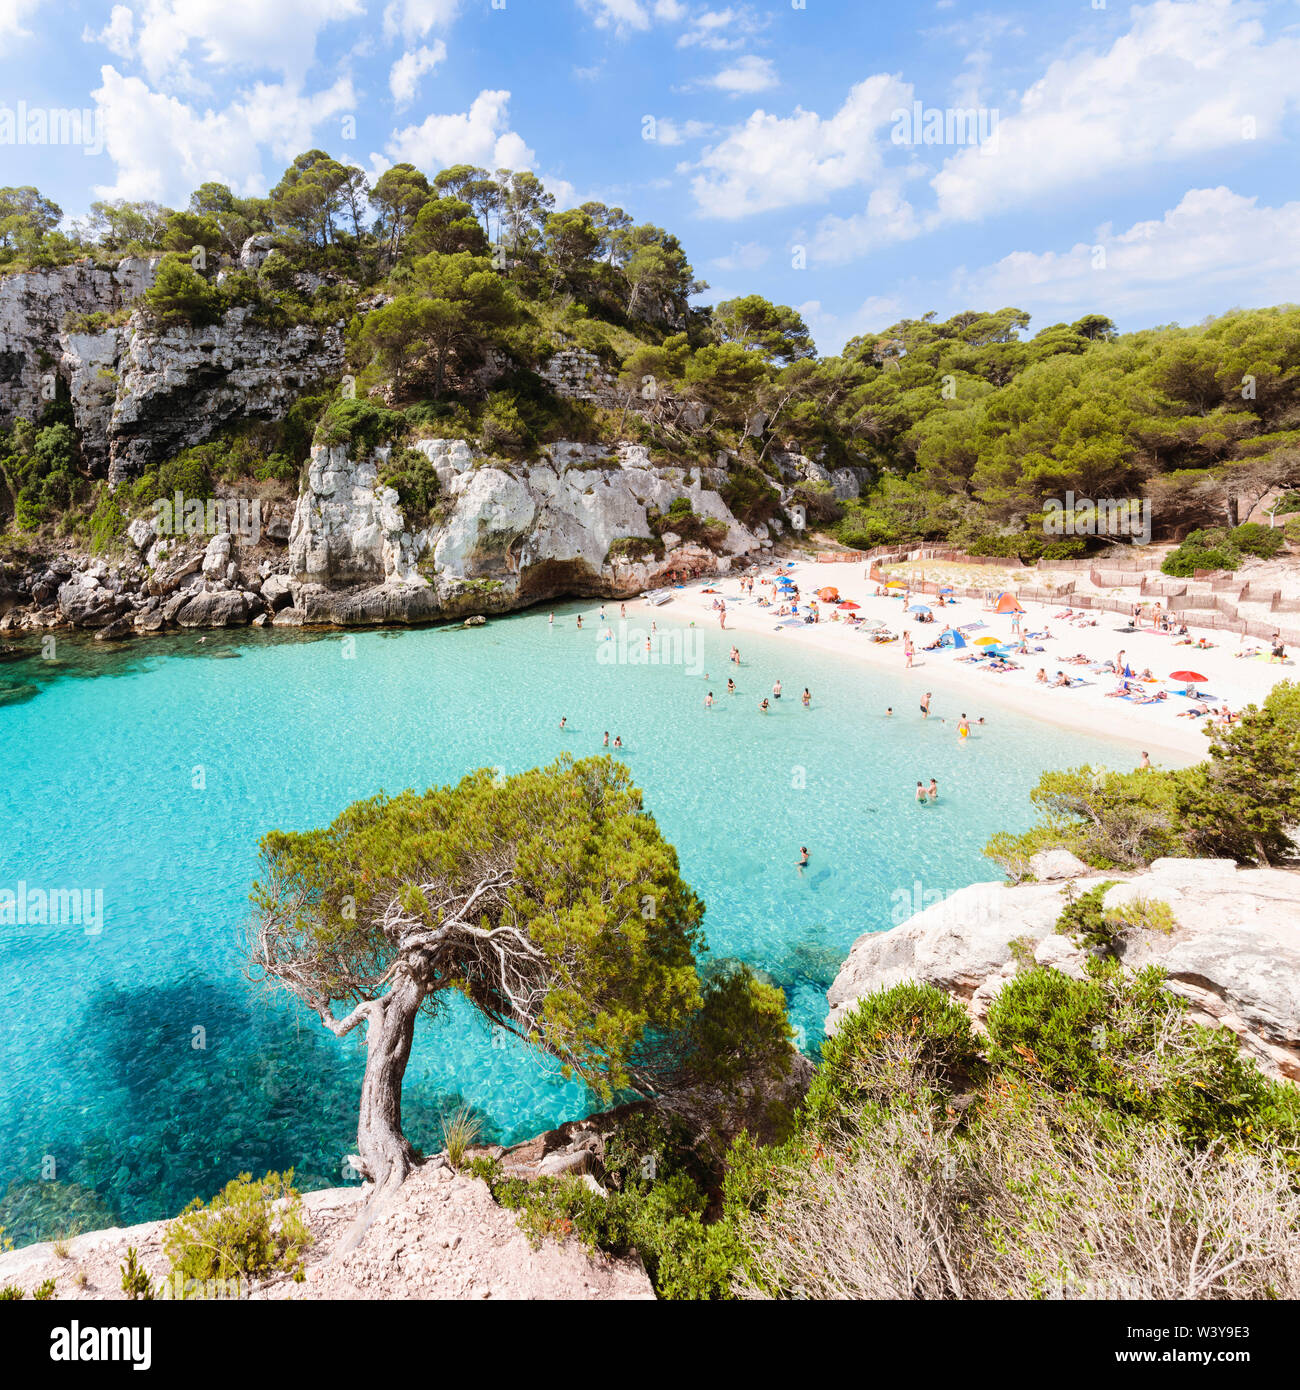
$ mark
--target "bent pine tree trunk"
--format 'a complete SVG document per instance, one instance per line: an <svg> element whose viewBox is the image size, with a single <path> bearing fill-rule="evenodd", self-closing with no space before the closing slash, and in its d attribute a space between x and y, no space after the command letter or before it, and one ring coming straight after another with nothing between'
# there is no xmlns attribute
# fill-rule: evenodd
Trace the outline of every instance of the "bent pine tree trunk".
<svg viewBox="0 0 1300 1390"><path fill-rule="evenodd" d="M360 1101L358 1150L366 1175L380 1188L389 1182L400 1183L418 1163L417 1152L402 1134L401 1095L404 1073L410 1054L416 1017L426 995L426 986L406 971L400 972L392 990L367 1013L367 1057Z"/></svg>

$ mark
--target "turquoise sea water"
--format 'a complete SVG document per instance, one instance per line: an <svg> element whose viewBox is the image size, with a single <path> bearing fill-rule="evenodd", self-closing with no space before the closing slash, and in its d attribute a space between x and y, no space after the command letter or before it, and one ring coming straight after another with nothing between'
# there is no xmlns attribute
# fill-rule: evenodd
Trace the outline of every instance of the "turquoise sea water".
<svg viewBox="0 0 1300 1390"><path fill-rule="evenodd" d="M804 1046L818 1046L828 983L855 936L908 916L924 896L993 876L979 849L992 831L1029 823L1028 793L1043 768L1093 760L1129 765L1128 751L997 711L963 746L942 700L927 724L888 674L755 635L683 630L663 613L658 626L679 633L676 664L605 663L595 604L515 615L479 629L316 635L247 632L173 638L120 650L60 639L58 665L37 659L0 667L0 887L103 889L103 931L90 935L79 925L0 925L0 1183L51 1176L87 1187L117 1220L136 1221L172 1214L194 1195L209 1195L237 1171L295 1166L305 1186L336 1185L354 1136L360 1049L243 979L241 936L262 833L323 824L356 797L455 780L478 765L519 771L561 753L596 754L608 728L706 907L711 952L753 962L783 985ZM496 1038L461 1006L427 1029L415 1049L405 1091L406 1130L416 1144L440 1147L439 1114L461 1099L476 1108L489 1136L508 1142L586 1111L586 1094L522 1045ZM915 781L936 777L942 803L916 807ZM604 644L605 656L640 654L645 624L623 643ZM785 695L765 717L757 705L779 676ZM739 671L726 661L732 639L745 659ZM810 847L811 867L796 870L800 845Z"/></svg>

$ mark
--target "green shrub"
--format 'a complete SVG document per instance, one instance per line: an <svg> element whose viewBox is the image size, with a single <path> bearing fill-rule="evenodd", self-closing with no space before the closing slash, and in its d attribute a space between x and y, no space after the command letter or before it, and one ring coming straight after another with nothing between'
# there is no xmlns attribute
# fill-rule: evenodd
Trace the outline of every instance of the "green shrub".
<svg viewBox="0 0 1300 1390"><path fill-rule="evenodd" d="M121 1288L129 1300L154 1301L155 1295L153 1283L147 1271L139 1263L136 1248L132 1245L128 1248L126 1261L120 1266Z"/></svg>
<svg viewBox="0 0 1300 1390"><path fill-rule="evenodd" d="M216 322L221 316L226 304L220 291L195 270L187 258L177 255L166 255L159 266L153 286L142 297L143 307L159 328L187 325L199 325Z"/></svg>
<svg viewBox="0 0 1300 1390"><path fill-rule="evenodd" d="M1241 552L1232 541L1230 533L1220 528L1198 529L1190 533L1179 546L1166 557L1161 566L1162 572L1175 577L1189 578L1198 570L1235 570L1241 562Z"/></svg>
<svg viewBox="0 0 1300 1390"><path fill-rule="evenodd" d="M1102 901L1107 891L1116 884L1114 880L1107 880L1077 896L1073 896L1073 884L1066 884L1067 904L1058 918L1055 928L1056 933L1069 936L1082 948L1098 948L1109 953L1114 950L1118 934L1115 921L1104 911Z"/></svg>
<svg viewBox="0 0 1300 1390"><path fill-rule="evenodd" d="M1245 523L1234 528L1229 534L1228 538L1232 546L1242 553L1266 559L1274 558L1282 548L1285 538L1282 530L1257 523Z"/></svg>
<svg viewBox="0 0 1300 1390"><path fill-rule="evenodd" d="M407 525L414 529L426 525L437 502L440 486L436 470L430 459L420 450L409 447L393 448L388 461L379 471L379 483L396 489Z"/></svg>
<svg viewBox="0 0 1300 1390"><path fill-rule="evenodd" d="M355 458L372 452L379 445L399 440L405 432L406 422L402 415L368 400L344 397L333 400L324 411L316 427L313 443L332 446L347 445Z"/></svg>
<svg viewBox="0 0 1300 1390"><path fill-rule="evenodd" d="M293 1171L289 1170L282 1175L269 1171L263 1179L254 1181L247 1172L239 1175L207 1204L197 1198L168 1226L162 1245L171 1262L170 1282L186 1296L195 1285L228 1285L285 1272L300 1281L303 1276L303 1254L312 1239L303 1217L301 1198L292 1185Z"/></svg>
<svg viewBox="0 0 1300 1390"><path fill-rule="evenodd" d="M805 1100L805 1112L815 1129L826 1130L853 1123L853 1117L873 1098L861 1090L862 1061L895 1052L908 1057L907 1068L917 1068L949 1090L961 1089L980 1068L980 1059L967 1014L951 997L931 986L907 982L866 995L840 1024L835 1034L822 1045L820 1064ZM899 1099L907 1093L900 1086Z"/></svg>
<svg viewBox="0 0 1300 1390"><path fill-rule="evenodd" d="M658 537L645 537L631 536L618 538L611 543L605 558L607 564L619 558L625 558L633 562L637 562L662 557L664 550L663 541Z"/></svg>
<svg viewBox="0 0 1300 1390"><path fill-rule="evenodd" d="M44 1281L33 1290L32 1295L33 1299L37 1301L47 1301L52 1299L56 1284L55 1278L50 1278Z"/></svg>
<svg viewBox="0 0 1300 1390"><path fill-rule="evenodd" d="M95 507L90 518L90 548L94 554L103 554L112 550L118 545L125 533L128 520L117 499L116 494L105 483L99 487Z"/></svg>

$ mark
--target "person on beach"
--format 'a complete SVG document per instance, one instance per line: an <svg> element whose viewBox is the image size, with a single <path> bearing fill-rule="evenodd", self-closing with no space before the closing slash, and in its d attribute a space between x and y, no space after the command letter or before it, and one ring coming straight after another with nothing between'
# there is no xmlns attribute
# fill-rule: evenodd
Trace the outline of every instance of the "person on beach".
<svg viewBox="0 0 1300 1390"><path fill-rule="evenodd" d="M705 703L706 708L712 708L714 703L714 699L712 691L709 691L706 695L704 703Z"/></svg>
<svg viewBox="0 0 1300 1390"><path fill-rule="evenodd" d="M1035 678L1037 683L1047 684L1047 678L1045 668L1039 668Z"/></svg>
<svg viewBox="0 0 1300 1390"><path fill-rule="evenodd" d="M1141 759L1139 763L1139 768L1143 769L1147 769L1151 768L1151 764L1149 754L1146 750L1141 753Z"/></svg>
<svg viewBox="0 0 1300 1390"><path fill-rule="evenodd" d="M550 612L548 619L548 625L553 627L554 623L554 613Z"/></svg>
<svg viewBox="0 0 1300 1390"><path fill-rule="evenodd" d="M920 702L920 709L924 719L928 719L930 710L931 692L927 691Z"/></svg>
<svg viewBox="0 0 1300 1390"><path fill-rule="evenodd" d="M936 779L931 778L928 790L928 797L931 802L937 802L939 795Z"/></svg>
<svg viewBox="0 0 1300 1390"><path fill-rule="evenodd" d="M970 725L966 714L963 712L958 724L958 731L959 739L965 739L969 737L970 731Z"/></svg>
<svg viewBox="0 0 1300 1390"><path fill-rule="evenodd" d="M927 794L923 781L918 781L916 785L916 792L915 799L918 804L926 804L927 800Z"/></svg>
<svg viewBox="0 0 1300 1390"><path fill-rule="evenodd" d="M911 669L913 661L913 645L910 634L904 633L905 669Z"/></svg>
<svg viewBox="0 0 1300 1390"><path fill-rule="evenodd" d="M719 609L719 617L720 629L725 630L726 620L726 608L724 602Z"/></svg>
<svg viewBox="0 0 1300 1390"><path fill-rule="evenodd" d="M805 708L809 708L811 703L811 695L809 689L805 687L802 694L802 703Z"/></svg>
<svg viewBox="0 0 1300 1390"><path fill-rule="evenodd" d="M728 678L727 687L728 694L734 694L736 689L734 681L732 678Z"/></svg>
<svg viewBox="0 0 1300 1390"><path fill-rule="evenodd" d="M583 619L580 613L577 617L576 625L578 630L581 630L583 625Z"/></svg>
<svg viewBox="0 0 1300 1390"><path fill-rule="evenodd" d="M610 741L610 736L609 731L605 731L603 738L603 747L609 747Z"/></svg>
<svg viewBox="0 0 1300 1390"><path fill-rule="evenodd" d="M779 679L774 682L772 693L774 699L780 699L782 692L782 685Z"/></svg>
<svg viewBox="0 0 1300 1390"><path fill-rule="evenodd" d="M769 702L767 698L764 698L760 706L760 711L765 714L769 712Z"/></svg>
<svg viewBox="0 0 1300 1390"><path fill-rule="evenodd" d="M626 619L626 603L620 603L620 619Z"/></svg>

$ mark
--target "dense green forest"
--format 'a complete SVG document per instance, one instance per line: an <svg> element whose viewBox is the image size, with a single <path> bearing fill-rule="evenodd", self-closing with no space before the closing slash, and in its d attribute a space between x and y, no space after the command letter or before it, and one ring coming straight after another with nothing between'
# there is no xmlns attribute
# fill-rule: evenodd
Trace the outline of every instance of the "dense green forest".
<svg viewBox="0 0 1300 1390"><path fill-rule="evenodd" d="M52 267L87 257L110 265L126 254L166 254L142 307L153 328L215 321L239 304L268 326L343 323L357 399L341 410L338 382L323 382L282 420L229 431L176 465L196 488L247 475L291 481L319 429L333 437L459 434L492 455L521 458L551 439L641 440L661 463L713 462L725 450L733 468L728 500L747 521L777 514L775 453L798 450L830 467L864 467L869 484L859 500L837 502L828 484L805 484L797 492L814 525L855 546L941 537L991 555L1080 554L1084 540L1044 538L1041 516L1046 499L1149 498L1157 538L1202 528L1210 550L1273 489L1300 486L1300 307L1238 310L1194 327L1164 326L1122 335L1098 313L1028 334L1029 315L1015 308L907 320L820 357L798 312L753 294L701 308L705 291L676 236L597 201L562 210L532 173L453 166L430 178L406 163L374 180L316 149L298 156L266 198L239 198L224 184L204 183L178 211L145 202L98 202L67 231L61 210L32 187L0 189L0 273ZM69 409L56 401L41 420L18 422L0 437L0 473L8 516L28 529L85 510L98 492L82 463ZM618 401L599 406L558 398L538 372L559 348L588 349L617 383ZM239 249L251 235L267 237L258 268L240 268ZM404 478L413 494L430 485L419 476ZM142 493L166 484L151 474Z"/></svg>

